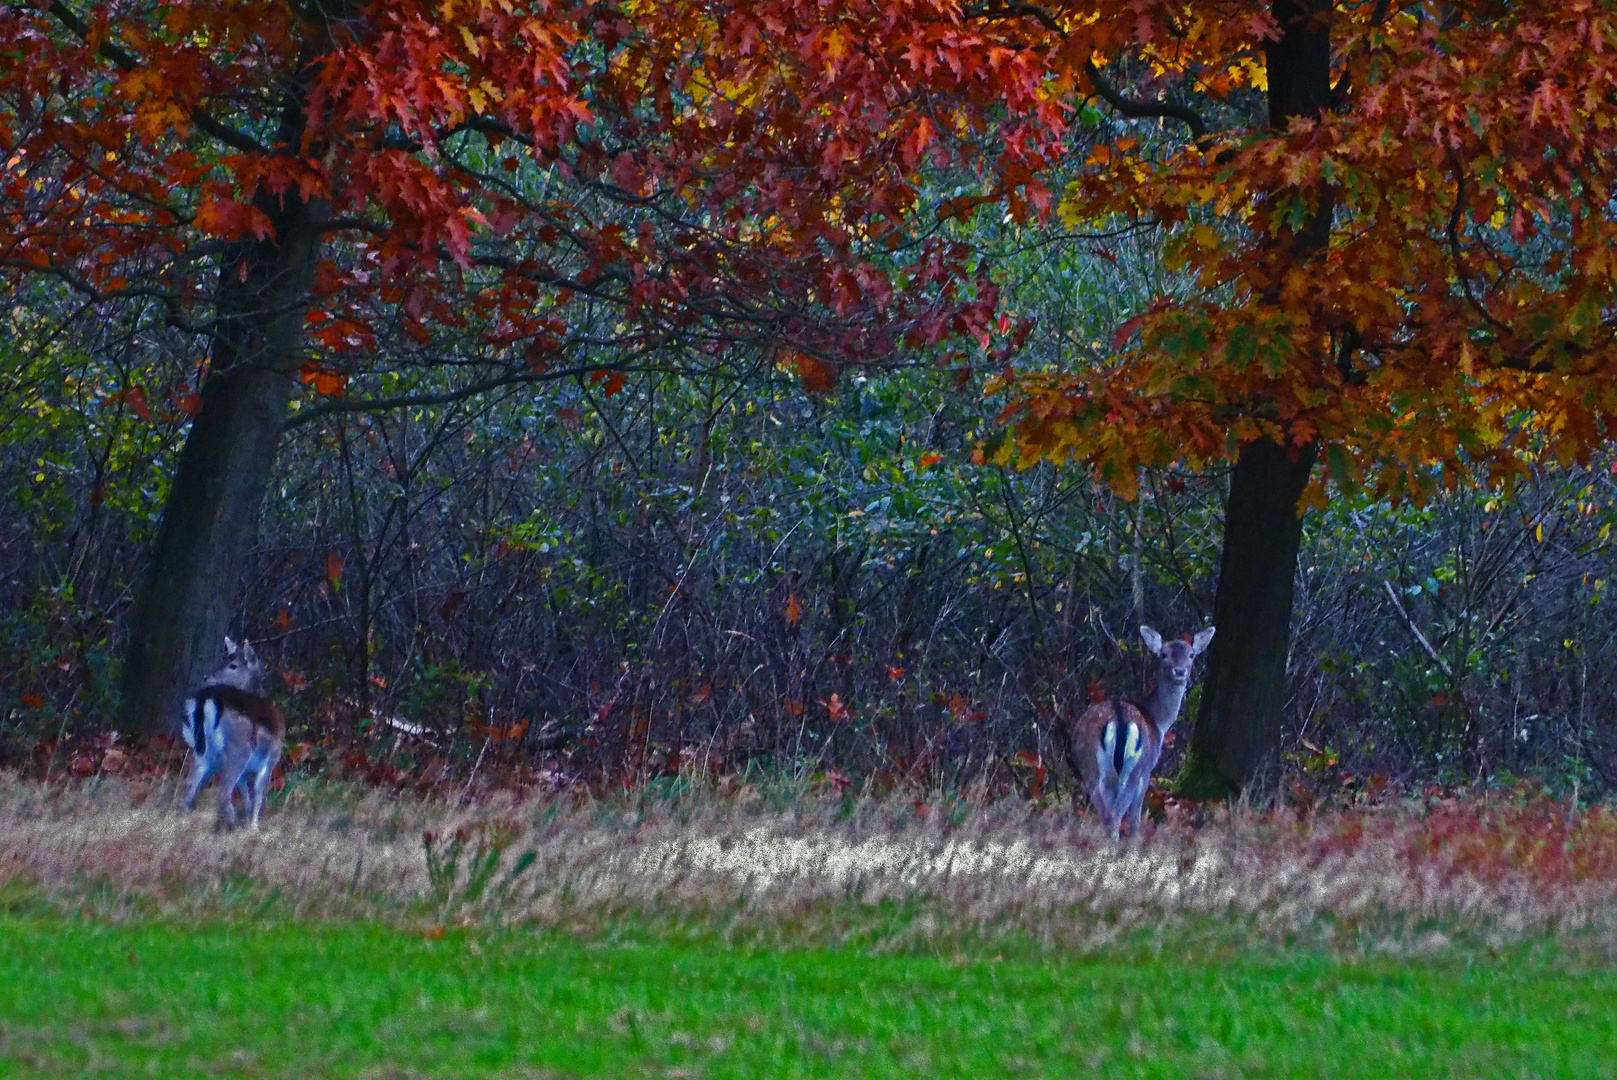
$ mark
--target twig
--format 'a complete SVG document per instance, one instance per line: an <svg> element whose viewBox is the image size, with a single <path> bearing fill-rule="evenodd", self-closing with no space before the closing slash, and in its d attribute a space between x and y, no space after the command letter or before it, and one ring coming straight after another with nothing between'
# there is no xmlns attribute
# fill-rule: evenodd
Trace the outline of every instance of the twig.
<svg viewBox="0 0 1617 1080"><path fill-rule="evenodd" d="M457 804L464 804L468 797L476 775L492 738L486 737L469 776L467 784Z"/></svg>
<svg viewBox="0 0 1617 1080"><path fill-rule="evenodd" d="M1387 579L1382 579L1382 584L1393 605L1410 631L1424 650L1452 683L1454 676L1449 664L1444 660L1422 632L1401 602L1393 585Z"/></svg>

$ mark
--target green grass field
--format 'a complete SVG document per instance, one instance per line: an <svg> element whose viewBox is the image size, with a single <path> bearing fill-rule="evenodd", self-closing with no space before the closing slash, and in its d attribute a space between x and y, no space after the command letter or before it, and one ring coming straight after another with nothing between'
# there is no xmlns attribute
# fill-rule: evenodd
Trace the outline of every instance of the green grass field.
<svg viewBox="0 0 1617 1080"><path fill-rule="evenodd" d="M1617 970L1537 958L1518 948L1505 958L1347 959L1303 952L1237 952L1221 958L1039 956L1031 946L1015 955L874 955L850 949L730 950L714 938L678 941L648 934L578 940L554 932L452 931L440 938L365 925L330 922L121 924L47 916L0 916L0 1075L35 1077L768 1077L995 1076L1440 1078L1447 1077L1617 1077Z"/></svg>

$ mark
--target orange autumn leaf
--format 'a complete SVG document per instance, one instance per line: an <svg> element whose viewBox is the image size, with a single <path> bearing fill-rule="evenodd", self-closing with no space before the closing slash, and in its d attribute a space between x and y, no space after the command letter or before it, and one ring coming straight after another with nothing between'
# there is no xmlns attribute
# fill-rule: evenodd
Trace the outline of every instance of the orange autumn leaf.
<svg viewBox="0 0 1617 1080"><path fill-rule="evenodd" d="M321 395L332 397L340 396L346 391L347 375L323 365L312 363L305 363L300 371L300 380Z"/></svg>
<svg viewBox="0 0 1617 1080"><path fill-rule="evenodd" d="M795 594L794 592L788 596L783 615L788 628L794 628L798 625L802 611L801 606Z"/></svg>

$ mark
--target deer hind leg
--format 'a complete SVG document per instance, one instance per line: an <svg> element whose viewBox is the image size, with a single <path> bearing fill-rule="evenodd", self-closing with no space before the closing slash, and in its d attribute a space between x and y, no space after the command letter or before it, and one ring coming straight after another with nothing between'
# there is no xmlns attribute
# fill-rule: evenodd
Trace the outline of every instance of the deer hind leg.
<svg viewBox="0 0 1617 1080"><path fill-rule="evenodd" d="M258 828L270 774L280 754L272 749L254 755L249 772L251 779L251 791L246 800L250 810L250 823L253 830Z"/></svg>
<svg viewBox="0 0 1617 1080"><path fill-rule="evenodd" d="M1145 777L1138 780L1132 785L1126 797L1127 801L1126 818L1128 823L1130 836L1137 836L1139 832L1139 823L1142 809L1144 790L1149 778Z"/></svg>
<svg viewBox="0 0 1617 1080"><path fill-rule="evenodd" d="M187 782L183 802L184 807L189 811L193 808L201 786L216 769L217 763L204 752L194 752L193 757L193 766L190 777Z"/></svg>
<svg viewBox="0 0 1617 1080"><path fill-rule="evenodd" d="M1103 778L1097 778L1088 794L1090 802L1104 830L1115 839L1118 837L1121 817L1117 794L1108 791Z"/></svg>
<svg viewBox="0 0 1617 1080"><path fill-rule="evenodd" d="M251 754L247 745L231 746L227 741L221 773L218 816L220 821L233 828L238 823L234 803L235 790L243 783Z"/></svg>

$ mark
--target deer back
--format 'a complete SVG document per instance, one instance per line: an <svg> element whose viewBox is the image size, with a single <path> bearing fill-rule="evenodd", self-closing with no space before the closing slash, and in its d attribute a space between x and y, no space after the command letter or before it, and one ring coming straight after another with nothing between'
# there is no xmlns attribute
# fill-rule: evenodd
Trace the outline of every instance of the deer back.
<svg viewBox="0 0 1617 1080"><path fill-rule="evenodd" d="M194 725L203 725L211 703L217 716L218 726L226 741L244 740L254 745L263 739L278 745L284 742L285 722L277 707L262 696L228 685L204 687L194 698L194 707L187 705ZM194 745L200 747L205 741L198 730Z"/></svg>
<svg viewBox="0 0 1617 1080"><path fill-rule="evenodd" d="M1140 768L1148 772L1154 768L1161 752L1162 738L1157 724L1131 701L1114 700L1091 705L1072 724L1066 746L1068 761L1074 772L1082 777L1086 787L1092 785L1101 773L1102 763L1100 754L1107 726L1115 721L1119 723L1119 737L1113 742L1113 760L1109 763L1113 774L1120 772L1128 727L1136 724L1139 732Z"/></svg>

